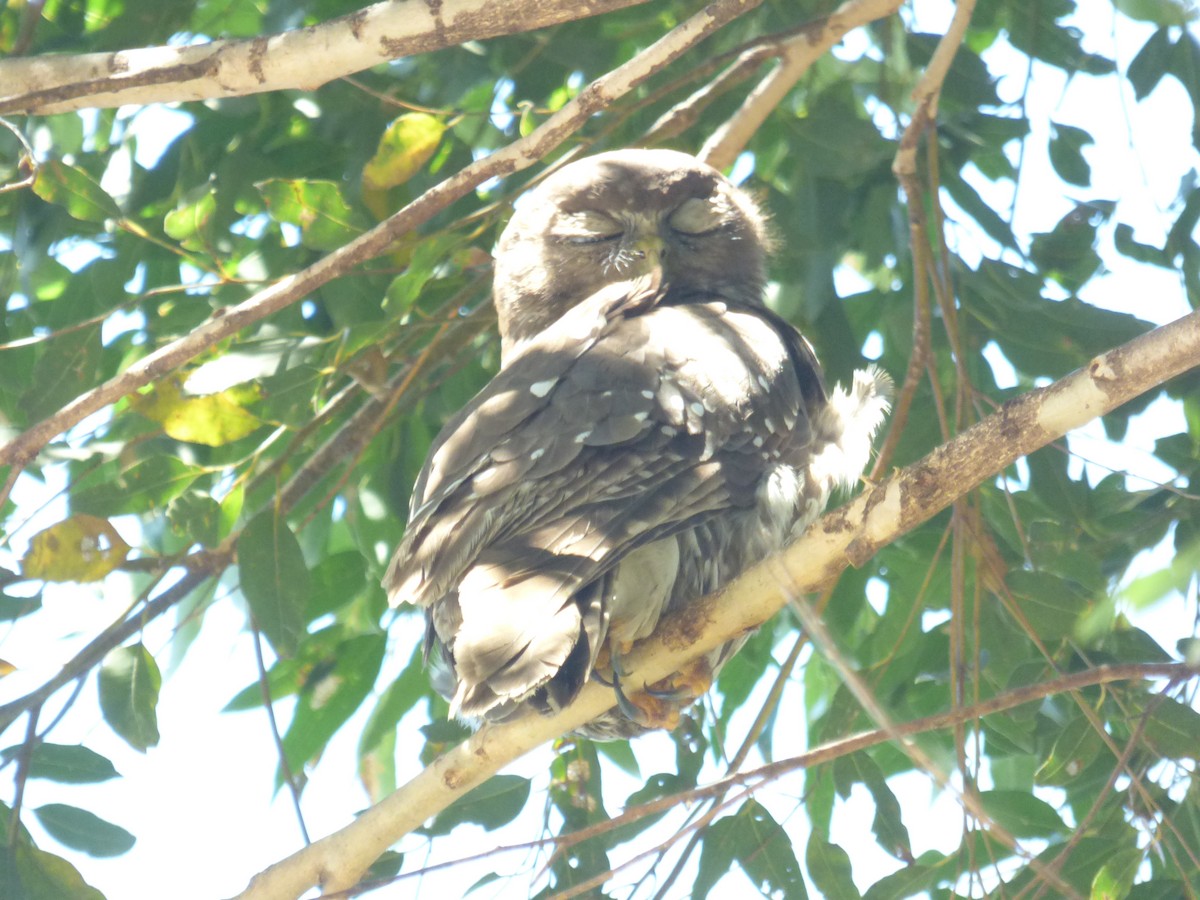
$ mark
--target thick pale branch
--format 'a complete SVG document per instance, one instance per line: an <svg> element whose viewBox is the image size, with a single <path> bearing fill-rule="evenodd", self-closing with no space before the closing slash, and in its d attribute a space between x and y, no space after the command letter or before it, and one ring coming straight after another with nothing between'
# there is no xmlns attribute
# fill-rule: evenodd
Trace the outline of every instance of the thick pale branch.
<svg viewBox="0 0 1200 900"><path fill-rule="evenodd" d="M697 156L716 168L723 169L731 165L749 140L811 65L852 29L895 13L902 4L902 0L847 0L826 18L818 20L783 43L780 64L765 77L746 98L737 112L711 135Z"/></svg>
<svg viewBox="0 0 1200 900"><path fill-rule="evenodd" d="M771 618L792 596L816 590L848 565L862 563L884 545L923 522L1012 462L1200 363L1200 312L1195 312L1102 355L1056 383L1009 401L990 417L822 519L783 552L750 570L722 591L700 602L686 621L673 620L635 650L626 661L634 673L627 683L653 683L681 669L688 661ZM415 778L346 827L258 874L242 898L294 897L314 883L335 891L352 885L380 853L461 795L528 751L613 707L612 690L592 681L572 706L552 717L533 716L500 726L485 726L459 746L440 757Z"/></svg>
<svg viewBox="0 0 1200 900"><path fill-rule="evenodd" d="M245 327L305 297L316 288L385 251L398 236L412 230L489 178L504 176L528 167L551 151L590 118L728 22L759 4L762 0L719 0L676 28L628 62L594 81L529 135L468 166L431 189L379 225L305 269L261 291L236 306L220 310L192 332L146 356L115 377L84 394L0 448L0 463L23 467L54 437L88 416L152 382Z"/></svg>
<svg viewBox="0 0 1200 900"><path fill-rule="evenodd" d="M286 89L312 90L328 82L398 58L428 52L469 41L537 29L638 4L646 0L540 0L534 3L513 3L500 0L390 0L314 26L251 39L214 41L186 46L153 47L73 56L51 55L0 60L0 113L51 114L86 108L212 99Z"/></svg>

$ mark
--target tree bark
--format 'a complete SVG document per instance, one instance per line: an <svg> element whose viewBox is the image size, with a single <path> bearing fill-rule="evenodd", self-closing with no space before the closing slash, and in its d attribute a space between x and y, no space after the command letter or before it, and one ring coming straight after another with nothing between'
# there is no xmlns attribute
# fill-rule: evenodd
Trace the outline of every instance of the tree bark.
<svg viewBox="0 0 1200 900"><path fill-rule="evenodd" d="M643 0L537 0L531 3L502 0L388 0L318 25L251 39L220 40L180 47L153 47L71 56L41 56L0 60L0 114L53 114L85 108L107 108L121 105L203 100L294 88L313 90L328 82L401 57L429 52L469 41L533 30L647 2Z"/></svg>
<svg viewBox="0 0 1200 900"><path fill-rule="evenodd" d="M724 590L698 602L689 621L669 620L623 660L632 671L626 684L653 683L681 669L687 662L766 621L793 597L817 590L849 565L861 565L880 548L909 531L1021 457L1200 364L1200 310L1096 357L1087 365L1057 382L1007 402L999 411L819 520L797 542L740 576ZM551 717L534 715L498 726L485 726L347 826L257 874L240 897L246 899L297 897L315 884L330 892L350 888L385 849L511 762L539 745L579 726L614 706L613 689L592 681L571 706Z"/></svg>

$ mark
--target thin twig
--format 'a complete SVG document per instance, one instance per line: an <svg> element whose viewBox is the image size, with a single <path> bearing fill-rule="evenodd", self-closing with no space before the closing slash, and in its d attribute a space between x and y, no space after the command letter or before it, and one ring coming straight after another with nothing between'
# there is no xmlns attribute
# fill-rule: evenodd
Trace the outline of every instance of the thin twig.
<svg viewBox="0 0 1200 900"><path fill-rule="evenodd" d="M207 580L228 566L233 554L232 544L228 540L219 547L194 553L178 564L186 570L181 579L161 594L137 608L136 613L114 623L94 638L51 678L40 687L25 695L0 707L0 733L20 715L40 705L60 688L101 662L106 654L143 628L150 621L167 611Z"/></svg>
<svg viewBox="0 0 1200 900"><path fill-rule="evenodd" d="M279 760L280 768L292 798L294 810L303 841L307 845L311 843L301 804L301 788L289 763L276 717L262 647L262 634L252 617L251 622L251 636L255 652L256 664L260 693L267 716L269 727Z"/></svg>
<svg viewBox="0 0 1200 900"><path fill-rule="evenodd" d="M530 134L473 163L433 187L386 220L305 269L278 282L237 305L216 311L211 318L193 331L146 356L115 377L85 393L0 448L0 463L22 468L50 441L87 416L167 374L182 364L249 325L311 294L315 289L387 250L398 237L413 230L490 178L506 176L530 166L551 151L595 115L735 17L760 4L762 0L724 0L706 8L628 62L595 80Z"/></svg>
<svg viewBox="0 0 1200 900"><path fill-rule="evenodd" d="M813 63L852 29L895 13L902 4L902 0L847 0L828 16L805 25L783 43L780 65L770 72L750 93L736 112L712 133L697 156L717 169L725 169L732 164L753 135Z"/></svg>
<svg viewBox="0 0 1200 900"><path fill-rule="evenodd" d="M557 853L650 816L662 814L685 805L723 797L733 788L747 788L750 793L795 772L808 770L888 742L898 734L906 738L943 730L1058 695L1100 685L1150 679L1166 679L1171 683L1200 678L1200 669L1181 663L1147 663L1099 666L1006 691L968 706L962 706L917 719L893 724L891 730L878 728L831 740L803 753L739 773L732 773L717 781L630 807L604 821L563 835L497 848L398 876L392 881L486 857L495 853L508 852L554 843Z"/></svg>
<svg viewBox="0 0 1200 900"><path fill-rule="evenodd" d="M920 524L1014 460L1194 366L1200 357L1200 310L1095 358L1084 368L1047 387L1036 389L1003 405L1000 411L820 520L790 547L740 576L717 595L697 601L693 616L661 623L655 635L636 646L627 660L631 680L653 683L676 672L694 658L764 622L796 594L818 590L848 564L861 564L884 545ZM551 716L531 715L498 725L485 725L346 827L258 874L242 897L295 897L315 883L334 891L353 884L383 850L508 763L552 738L570 731L612 707L612 690L590 682L571 706ZM1186 675L1194 670L1170 666L1158 671ZM793 585L788 594L780 586Z"/></svg>
<svg viewBox="0 0 1200 900"><path fill-rule="evenodd" d="M24 170L25 174L18 181L0 185L0 194L33 186L40 168L33 150L22 131L5 118L0 117L0 126L12 133L25 150L18 163L18 172Z"/></svg>

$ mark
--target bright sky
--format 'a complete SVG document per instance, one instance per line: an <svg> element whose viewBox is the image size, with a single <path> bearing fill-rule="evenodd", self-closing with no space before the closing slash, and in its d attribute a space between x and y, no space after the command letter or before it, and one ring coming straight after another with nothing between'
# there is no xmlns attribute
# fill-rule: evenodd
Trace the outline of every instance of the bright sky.
<svg viewBox="0 0 1200 900"><path fill-rule="evenodd" d="M167 656L173 625L169 618L149 624L143 639L165 670L160 711L161 744L142 756L110 732L98 716L94 677L52 738L59 743L82 742L112 760L123 777L100 785L62 787L46 781L30 781L25 802L32 807L55 801L83 806L138 835L132 852L112 859L95 859L61 848L40 829L32 815L23 817L39 845L73 860L88 881L112 898L226 896L238 892L254 872L296 850L301 842L288 795L271 796L276 762L263 711L220 714L229 698L256 679L254 655L238 602L215 603L186 659L177 664ZM1135 226L1138 240L1161 245L1181 178L1199 162L1190 138L1190 105L1182 88L1169 77L1140 105L1114 81L1080 76L1068 82L1057 70L1037 66L1029 95L1035 147L1048 136L1048 121L1085 126L1098 140L1086 153L1092 165L1095 195L1119 201L1117 219ZM0 655L19 669L0 682L0 701L19 696L50 677L93 634L120 614L127 591L116 587L105 600L70 586L46 590L44 611L0 628ZM1131 312L1161 324L1188 312L1178 274L1130 262L1105 247L1109 272L1088 284L1083 297L1098 305ZM308 828L318 837L342 826L368 802L354 775L362 715L342 730L310 777L303 801ZM1185 428L1179 406L1162 400L1139 419L1124 446L1110 444L1097 424L1071 436L1072 450L1097 463L1160 482L1174 475L1147 457L1155 438ZM935 797L927 778L911 774L890 780L909 819L915 852L956 847L962 815L951 797ZM1049 230L1080 194L1057 180L1044 155L1035 149L1026 155L1016 214L1017 234ZM873 812L865 792L840 805L832 838L851 853L862 888L900 865L870 842L861 840ZM1116 58L1122 70L1153 30L1145 24L1101 17L1073 22L1086 30L1086 49ZM540 834L541 803L534 799L529 812L496 832L473 831L450 848L440 845L432 862L530 840ZM46 501L46 492L27 478L13 496L32 519L0 554L0 563L12 567L32 534L66 515L62 500ZM530 858L515 852L427 877L422 896L456 897L487 872L524 872ZM794 775L758 796L803 849L809 829L797 809L804 782ZM139 132L138 162L149 166L187 119L176 111L145 112ZM1175 596L1149 612L1142 621L1167 646L1173 646L1196 601ZM1016 100L1024 86L1025 58L1000 46L986 55L1006 100ZM675 749L665 734L640 738L637 752L650 771L672 771ZM952 239L969 262L976 255L997 256L999 250L968 223L953 228ZM920 31L943 32L951 8L946 0L915 0ZM508 770L533 778L535 797L546 788L549 751L542 748ZM610 812L642 782L612 768L605 774ZM396 675L419 635L399 626L390 637L399 649L383 682ZM777 728L773 750L779 758L806 750L806 735ZM976 186L1002 211L1012 200L1011 186L976 179ZM745 879L725 878L712 897L745 897ZM416 744L398 751L407 776L416 773ZM417 896L411 879L375 896ZM1138 564L1149 572L1164 563L1163 550ZM495 885L475 894L484 898L514 896ZM795 683L783 704L803 703ZM748 715L734 721L731 736L748 725ZM850 53L864 45L861 36L848 37ZM412 720L401 723L401 735L414 735ZM415 840L406 845L421 859L423 845ZM21 740L15 729L5 736L4 746ZM284 723L291 712L288 702L279 704ZM1108 4L1080 4L1095 14ZM712 766L705 778L723 774Z"/></svg>

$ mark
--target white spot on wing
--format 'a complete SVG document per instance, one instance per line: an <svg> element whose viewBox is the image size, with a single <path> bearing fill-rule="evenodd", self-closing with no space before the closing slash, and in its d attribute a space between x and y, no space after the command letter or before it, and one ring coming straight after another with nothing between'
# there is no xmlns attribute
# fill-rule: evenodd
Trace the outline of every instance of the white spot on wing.
<svg viewBox="0 0 1200 900"><path fill-rule="evenodd" d="M530 460L535 461L542 457L546 453L545 448L538 448L530 453Z"/></svg>
<svg viewBox="0 0 1200 900"><path fill-rule="evenodd" d="M532 383L529 388L530 392L536 397L543 398L551 391L558 381L557 377L541 381Z"/></svg>

